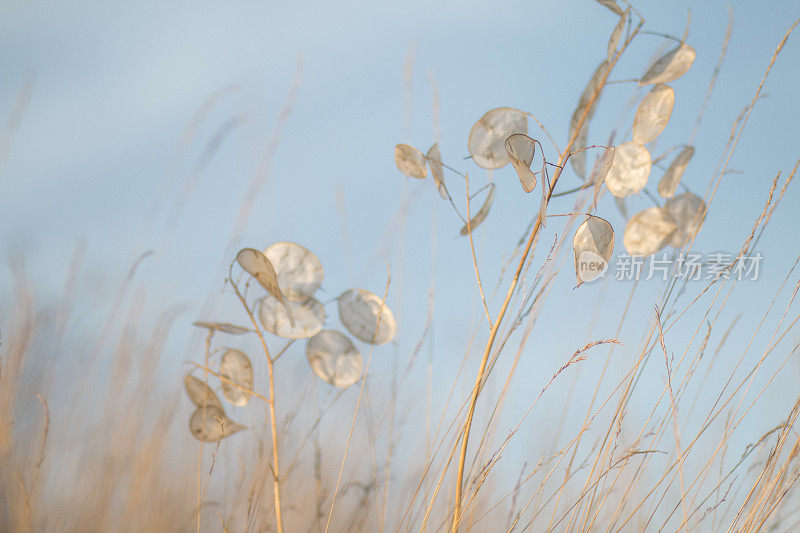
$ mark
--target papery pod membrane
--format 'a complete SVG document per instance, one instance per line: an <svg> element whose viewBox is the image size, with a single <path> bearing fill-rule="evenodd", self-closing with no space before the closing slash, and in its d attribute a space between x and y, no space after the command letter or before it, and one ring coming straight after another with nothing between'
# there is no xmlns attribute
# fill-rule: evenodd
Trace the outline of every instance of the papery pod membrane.
<svg viewBox="0 0 800 533"><path fill-rule="evenodd" d="M591 104L592 106L588 119L594 114L594 109L598 101L602 88L602 82L610 71L611 65L608 61L603 60L596 68L584 89L579 100L578 108L587 107Z"/></svg>
<svg viewBox="0 0 800 533"><path fill-rule="evenodd" d="M696 52L694 48L685 43L681 43L675 48L660 58L645 74L638 82L639 86L650 84L665 83L671 82L683 75L690 69L696 57Z"/></svg>
<svg viewBox="0 0 800 533"><path fill-rule="evenodd" d="M351 289L341 294L338 299L339 316L342 323L349 332L361 341L372 344L381 345L388 343L394 338L396 330L396 322L393 314L381 297L363 289Z"/></svg>
<svg viewBox="0 0 800 533"><path fill-rule="evenodd" d="M649 256L663 249L670 241L677 228L675 221L669 213L659 207L653 206L637 213L629 220L626 226L623 238L624 245L628 253L633 256Z"/></svg>
<svg viewBox="0 0 800 533"><path fill-rule="evenodd" d="M275 268L263 252L250 248L246 248L239 251L236 258L237 261L244 270L258 281L261 286L276 298L283 300L283 296L280 289Z"/></svg>
<svg viewBox="0 0 800 533"><path fill-rule="evenodd" d="M598 65L580 97L578 105L571 118L568 139L576 138L571 148L572 155L570 161L574 171L584 180L586 176L586 156L585 151L578 151L587 147L588 125L597 107L601 91L602 83L610 69L610 63L605 60ZM584 114L586 114L579 132L578 125Z"/></svg>
<svg viewBox="0 0 800 533"><path fill-rule="evenodd" d="M607 47L607 61L610 63L616 55L617 49L630 13L630 8L628 8L620 15L620 19L611 34Z"/></svg>
<svg viewBox="0 0 800 533"><path fill-rule="evenodd" d="M190 418L189 425L190 431L194 437L203 442L215 442L220 440L246 428L242 425L235 422L229 419L221 408L213 407L197 408Z"/></svg>
<svg viewBox="0 0 800 533"><path fill-rule="evenodd" d="M274 243L263 252L274 267L281 290L287 300L298 301L304 301L313 296L321 286L324 278L324 270L320 261L311 251L296 243L286 241Z"/></svg>
<svg viewBox="0 0 800 533"><path fill-rule="evenodd" d="M573 248L575 263L575 268L578 284L591 281L603 275L606 270L614 249L614 232L612 226L602 218L590 215L577 229L573 241Z"/></svg>
<svg viewBox="0 0 800 533"><path fill-rule="evenodd" d="M691 240L700 228L704 220L706 214L707 208L703 199L689 192L676 196L667 201L663 209L674 219L677 226L676 230L672 236L669 244L676 248L681 248Z"/></svg>
<svg viewBox="0 0 800 533"><path fill-rule="evenodd" d="M602 157L596 166L590 178L590 182L594 182L593 189L593 208L596 208L600 192L610 169L613 164L615 151L615 147L612 146L606 149Z"/></svg>
<svg viewBox="0 0 800 533"><path fill-rule="evenodd" d="M586 108L579 107L574 113L570 123L569 139L575 138L570 151L571 153L569 160L574 171L581 179L585 179L586 175L586 153L585 149L587 145L588 133L588 124L591 113L586 115L580 130L577 129L580 119Z"/></svg>
<svg viewBox="0 0 800 533"><path fill-rule="evenodd" d="M427 169L425 156L417 149L405 144L399 144L395 146L395 162L398 169L406 176L418 179L424 179L427 174Z"/></svg>
<svg viewBox="0 0 800 533"><path fill-rule="evenodd" d="M530 168L535 154L535 143L533 139L523 134L515 134L508 137L505 142L505 147L508 157L518 176L523 189L527 193L532 192L536 185L536 177Z"/></svg>
<svg viewBox="0 0 800 533"><path fill-rule="evenodd" d="M324 306L316 299L310 298L304 302L289 302L294 320L294 326L290 322L284 306L270 295L260 301L259 312L260 322L266 330L273 334L284 338L297 339L312 337L322 330L325 318Z"/></svg>
<svg viewBox="0 0 800 533"><path fill-rule="evenodd" d="M359 380L363 372L363 364L362 357L349 338L336 330L322 330L308 341L306 353L309 364L316 375L321 379L338 388L346 388Z"/></svg>
<svg viewBox="0 0 800 533"><path fill-rule="evenodd" d="M575 136L575 140L572 144L570 151L569 162L576 174L582 179L586 179L586 143L589 136L589 120L590 116L588 113L579 132L578 124L586 108L579 107L572 116L569 125L569 139Z"/></svg>
<svg viewBox="0 0 800 533"><path fill-rule="evenodd" d="M651 161L649 152L644 148L631 141L616 146L612 165L605 179L606 185L610 193L616 197L623 198L641 191L647 183L651 168Z"/></svg>
<svg viewBox="0 0 800 533"><path fill-rule="evenodd" d="M246 248L239 251L236 258L237 261L244 270L258 281L261 286L271 295L283 303L289 313L290 321L294 321L279 284L277 274L273 265L264 253L258 250Z"/></svg>
<svg viewBox="0 0 800 533"><path fill-rule="evenodd" d="M694 154L695 150L693 146L685 146L671 163L659 182L657 188L659 195L665 198L669 198L673 196L688 165Z"/></svg>
<svg viewBox="0 0 800 533"><path fill-rule="evenodd" d="M252 365L249 359L242 351L231 349L225 352L222 357L220 369L220 373L223 378L222 383L222 392L227 401L236 406L245 406L249 401L251 394L243 389L253 391L253 372Z"/></svg>
<svg viewBox="0 0 800 533"><path fill-rule="evenodd" d="M636 112L633 125L633 138L635 143L641 146L653 141L665 128L671 115L675 99L673 89L667 85L659 84L654 87L643 99Z"/></svg>
<svg viewBox="0 0 800 533"><path fill-rule="evenodd" d="M440 195L444 199L448 199L449 195L445 185L443 167L440 150L436 142L429 150L426 155L426 158L431 171L432 176Z"/></svg>
<svg viewBox="0 0 800 533"><path fill-rule="evenodd" d="M466 236L484 221L488 215L495 196L495 184L490 184L488 195L483 204L480 208L470 220L469 224L465 224L460 231L460 236Z"/></svg>
<svg viewBox="0 0 800 533"><path fill-rule="evenodd" d="M485 114L475 123L470 132L468 140L468 149L476 164L480 167L486 169L499 169L509 162L505 148L505 140L510 136L517 133L527 134L527 116L522 112L513 108L502 107L491 110Z"/></svg>
<svg viewBox="0 0 800 533"><path fill-rule="evenodd" d="M210 331L217 331L233 335L241 335L252 331L250 329L228 323L201 321L195 321L193 324L194 326L206 329Z"/></svg>
<svg viewBox="0 0 800 533"><path fill-rule="evenodd" d="M620 16L624 13L623 12L619 5L613 0L595 0L600 4L610 10L614 13Z"/></svg>
<svg viewBox="0 0 800 533"><path fill-rule="evenodd" d="M184 379L185 388L189 397L196 407L214 407L222 409L222 405L218 397L207 383L187 373Z"/></svg>

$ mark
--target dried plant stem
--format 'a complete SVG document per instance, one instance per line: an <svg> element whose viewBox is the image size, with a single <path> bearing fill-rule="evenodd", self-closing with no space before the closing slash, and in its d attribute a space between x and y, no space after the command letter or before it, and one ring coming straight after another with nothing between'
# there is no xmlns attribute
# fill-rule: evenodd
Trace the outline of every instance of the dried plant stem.
<svg viewBox="0 0 800 533"><path fill-rule="evenodd" d="M470 211L471 199L469 192L469 179L468 176L465 180L467 203L467 220L466 224L467 228L472 259L481 300L490 329L492 328L492 322L484 292L476 257L471 224L472 216Z"/></svg>
<svg viewBox="0 0 800 533"><path fill-rule="evenodd" d="M338 492L341 482L344 469L358 414L365 388L367 376L370 368L375 345L374 341L381 324L382 313L379 313L373 336L373 341L371 344L370 352L361 382L358 399L357 400L347 441L338 476L336 485L333 492L332 500L327 519L324 531L327 533L330 526ZM387 279L382 304L385 305L391 280L391 273L387 266Z"/></svg>
<svg viewBox="0 0 800 533"><path fill-rule="evenodd" d="M524 114L532 119L540 128L545 134L553 145L557 152L561 154L561 151L554 139L545 127L533 114L528 112L524 112ZM541 143L540 146L541 149Z"/></svg>
<svg viewBox="0 0 800 533"><path fill-rule="evenodd" d="M719 74L726 57L732 34L733 16L733 11L730 6L727 6L728 16L728 23L719 58L712 74L706 94L692 131L689 137L688 144L692 144L700 126L715 86Z"/></svg>
<svg viewBox="0 0 800 533"><path fill-rule="evenodd" d="M658 340L664 354L666 373L666 381L669 395L670 405L670 412L673 423L673 428L675 439L676 453L679 459L678 464L678 469L680 485L681 497L680 501L683 513L684 523L688 521L688 516L686 504L686 493L683 463L683 456L680 445L680 434L675 395L673 390L672 381L672 370L670 366L670 358L665 343L661 317L657 305L655 306L655 318L659 335Z"/></svg>
<svg viewBox="0 0 800 533"><path fill-rule="evenodd" d="M273 455L272 473L273 477L273 489L275 513L276 524L278 533L282 533L283 527L281 508L280 483L280 475L279 464L276 411L275 406L274 363L269 356L268 350L261 334L259 334L268 361L269 399L269 406Z"/></svg>
<svg viewBox="0 0 800 533"><path fill-rule="evenodd" d="M600 340L589 343L575 352L566 363L561 366L554 374L549 381L542 389L516 425L509 433L499 448L491 454L490 460L483 466L479 474L480 480L467 503L465 510L469 508L475 497L479 488L483 485L487 478L490 471L500 459L504 450L510 442L512 438L520 429L522 425L534 408L538 402L560 374L572 365L582 362L588 358L588 354L584 353L592 348L604 344L622 344L616 339L609 339L607 340Z"/></svg>
<svg viewBox="0 0 800 533"><path fill-rule="evenodd" d="M521 274L530 251L542 226L542 213L540 212L529 237L496 320L491 327L489 337L486 344L470 399L468 412L461 435L461 449L459 459L456 486L456 490L451 532L457 531L461 515L461 505L463 486L463 480L468 441L477 401L484 379L489 358L501 324L517 286ZM562 172L562 168L558 168L548 192L547 204ZM559 167L563 167L569 156L568 151L574 142L572 138L566 150L559 159Z"/></svg>
<svg viewBox="0 0 800 533"><path fill-rule="evenodd" d="M235 283L231 272L233 264L229 267L229 279L234 290L252 324L261 344L266 357L268 372L268 385L269 389L268 400L270 419L270 426L272 442L272 461L270 468L273 481L273 492L276 527L278 533L283 533L283 527L280 488L280 476L277 429L274 365L275 360L271 356L260 328L244 297Z"/></svg>
<svg viewBox="0 0 800 533"><path fill-rule="evenodd" d="M492 324L490 331L470 398L468 411L461 435L461 447L456 478L455 497L452 520L450 529L451 533L456 533L461 518L464 469L470 432L478 397L486 376L487 364L493 348L495 340L517 286L530 252L543 224L544 214L565 166L571 154L571 150L587 120L591 109L595 103L613 67L641 28L641 22L625 42L620 51L615 57L605 75L598 83L598 88L594 93L579 120L577 126L564 151L560 154L554 175L533 227L521 256L505 298L498 313L497 318Z"/></svg>
<svg viewBox="0 0 800 533"><path fill-rule="evenodd" d="M232 386L269 404L269 399L248 388L243 386L235 381L230 379L206 366L200 365L196 363L189 363L202 370L207 374L210 374L216 377L221 381L231 385Z"/></svg>
<svg viewBox="0 0 800 533"><path fill-rule="evenodd" d="M200 515L202 499L202 470L203 444L201 441L200 443L197 462L197 476L196 499L196 531L200 533ZM213 330L209 330L205 339L204 360L204 366L205 370L203 382L207 384L208 380L209 358L211 347L211 342L214 332ZM204 400L203 405L203 421L205 424L206 409L206 403Z"/></svg>

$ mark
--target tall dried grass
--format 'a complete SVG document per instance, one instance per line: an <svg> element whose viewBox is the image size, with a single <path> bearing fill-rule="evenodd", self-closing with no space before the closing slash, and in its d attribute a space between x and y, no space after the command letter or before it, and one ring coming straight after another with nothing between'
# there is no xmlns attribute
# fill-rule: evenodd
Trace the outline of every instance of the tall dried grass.
<svg viewBox="0 0 800 533"><path fill-rule="evenodd" d="M578 340L584 326L567 324L564 334L575 338L574 352L554 355L553 375L541 388L511 400L513 384L522 380L516 368L549 296L569 251L563 237L546 244L541 237L547 211L581 126L561 151L545 199L492 291L482 277L471 231L469 242L483 316L468 334L469 345L451 383L441 384L444 404L434 399L430 360L424 418L415 420L424 391L407 380L429 338L433 316L429 314L417 345L400 350L388 392L370 387L370 375L348 391L325 388L280 358L283 346L260 339L266 358L252 357L257 374L269 376L267 391L253 399L247 431L216 443L199 444L185 428L190 409L179 386L181 375L164 384L159 378L165 340L178 314L165 309L153 326L144 317L156 304L130 286L139 262L135 264L86 350L62 337L71 313L69 285L62 304L53 308L39 303L20 262L12 264L16 289L4 312L12 321L3 324L0 348L0 531L268 531L543 530L794 530L800 526L797 498L800 392L776 384L796 360L798 315L792 306L800 285L796 262L784 266L782 283L758 302L736 300L742 283L721 278L708 282L665 281L655 299L642 292L642 283L632 283L613 338ZM753 100L736 120L705 197L713 220L712 202L767 77L792 30L779 44ZM742 240L740 257L755 248L797 171L797 163L781 184L780 174L763 193L764 209ZM252 186L256 192L262 183L295 95L297 81ZM548 441L519 442L520 435L534 420ZM578 193L570 214L587 211L592 191ZM235 243L251 210L253 193L242 205ZM746 323L729 315L745 304L755 310ZM568 236L577 216L571 214L555 232ZM736 329L746 341L744 345L726 342ZM579 381L578 374L587 364L593 379ZM635 334L628 326L634 313L641 328ZM780 411L764 410L768 395ZM214 374L204 363L198 375Z"/></svg>

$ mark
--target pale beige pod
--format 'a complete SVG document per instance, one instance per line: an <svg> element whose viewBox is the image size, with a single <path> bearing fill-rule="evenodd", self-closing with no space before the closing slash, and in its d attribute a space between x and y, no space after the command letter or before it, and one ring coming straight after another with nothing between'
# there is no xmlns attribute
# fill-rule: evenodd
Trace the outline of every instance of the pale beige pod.
<svg viewBox="0 0 800 533"><path fill-rule="evenodd" d="M236 406L245 406L249 402L251 394L248 391L253 391L253 372L252 365L249 359L243 352L233 349L229 349L223 354L220 369L220 373L223 378L222 383L222 389L223 395L227 401Z"/></svg>
<svg viewBox="0 0 800 533"><path fill-rule="evenodd" d="M659 195L665 198L669 198L673 196L688 165L694 154L695 150L692 146L685 146L675 158L666 171L659 182L657 188Z"/></svg>
<svg viewBox="0 0 800 533"><path fill-rule="evenodd" d="M658 84L644 97L636 112L633 125L633 138L635 143L642 146L652 141L661 134L667 125L673 109L675 98L673 89L666 85Z"/></svg>
<svg viewBox="0 0 800 533"><path fill-rule="evenodd" d="M579 285L597 278L605 272L605 268L586 268L597 261L601 262L603 267L607 267L614 249L614 231L611 224L602 218L590 215L576 230L573 241L573 248L576 274Z"/></svg>
<svg viewBox="0 0 800 533"><path fill-rule="evenodd" d="M623 243L628 253L634 256L649 256L659 251L668 245L677 227L675 221L669 213L659 207L653 206L637 213L629 220L626 226L623 238Z"/></svg>
<svg viewBox="0 0 800 533"><path fill-rule="evenodd" d="M569 128L568 139L575 139L570 150L572 154L569 159L573 169L580 178L586 179L586 153L583 149L587 147L588 129L589 123L597 107L599 100L603 81L610 71L610 63L604 59L596 68L580 97L578 105L571 118ZM577 127L583 117L583 122L579 132Z"/></svg>
<svg viewBox="0 0 800 533"><path fill-rule="evenodd" d="M440 196L444 199L448 199L449 195L445 185L445 182L440 150L437 142L435 144L431 146L425 157L431 172L431 174L439 192Z"/></svg>
<svg viewBox="0 0 800 533"><path fill-rule="evenodd" d="M468 138L468 151L478 166L485 169L499 169L509 162L504 144L507 138L516 133L527 134L527 118L524 113L516 109L505 107L489 110L473 125Z"/></svg>
<svg viewBox="0 0 800 533"><path fill-rule="evenodd" d="M363 371L363 358L348 337L338 331L329 329L321 331L308 341L306 351L307 359L314 373L321 379L338 388L347 388L361 378Z"/></svg>
<svg viewBox="0 0 800 533"><path fill-rule="evenodd" d="M283 303L287 310L291 322L293 322L291 311L286 303L286 300L280 288L276 271L272 263L263 252L250 248L246 248L239 251L237 255L236 260L245 271L257 280L262 287L270 294Z"/></svg>
<svg viewBox="0 0 800 533"><path fill-rule="evenodd" d="M688 192L669 199L665 204L664 209L676 221L677 228L670 241L670 245L679 248L683 247L699 230L704 220L707 208L702 198Z"/></svg>
<svg viewBox="0 0 800 533"><path fill-rule="evenodd" d="M354 289L343 292L338 299L339 316L342 323L349 332L361 341L372 344L381 345L388 343L394 338L396 331L396 322L392 312L380 296L363 289Z"/></svg>
<svg viewBox="0 0 800 533"><path fill-rule="evenodd" d="M261 251L249 248L246 248L239 251L236 258L237 261L244 270L258 281L261 286L276 298L283 300L283 295L280 289L276 272L274 267L269 259Z"/></svg>
<svg viewBox="0 0 800 533"><path fill-rule="evenodd" d="M627 8L622 14L609 39L607 47L607 61L611 62L616 55L618 46L622 36L625 25L629 17L630 12L630 8Z"/></svg>
<svg viewBox="0 0 800 533"><path fill-rule="evenodd" d="M593 114L594 104L596 104L601 91L603 79L607 77L611 67L610 63L606 60L604 60L598 64L583 91L579 100L578 108L588 107L592 103L592 110L590 110L590 116Z"/></svg>
<svg viewBox="0 0 800 533"><path fill-rule="evenodd" d="M324 270L320 261L312 252L297 243L283 241L272 244L264 251L264 255L268 258L274 267L281 290L287 300L298 301L304 301L313 296L321 286L324 278Z"/></svg>
<svg viewBox="0 0 800 533"><path fill-rule="evenodd" d="M247 428L231 420L227 417L222 409L210 406L210 407L196 409L190 418L189 425L191 434L200 441L205 442L215 442Z"/></svg>
<svg viewBox="0 0 800 533"><path fill-rule="evenodd" d="M495 195L495 186L492 182L490 185L488 194L484 202L478 211L473 215L468 224L466 224L461 228L460 233L461 236L465 236L476 229L487 217L491 208Z"/></svg>
<svg viewBox="0 0 800 533"><path fill-rule="evenodd" d="M677 47L673 49L659 59L642 77L638 82L639 86L650 84L663 83L668 83L673 81L687 72L692 65L696 57L696 52L694 48L685 43L680 43Z"/></svg>
<svg viewBox="0 0 800 533"><path fill-rule="evenodd" d="M204 321L195 321L193 324L194 326L206 329L210 331L217 331L233 335L241 335L252 331L250 329L228 323Z"/></svg>
<svg viewBox="0 0 800 533"><path fill-rule="evenodd" d="M632 141L616 146L612 164L605 179L606 186L611 194L619 198L623 198L639 192L644 188L647 183L651 168L651 159L648 150Z"/></svg>
<svg viewBox="0 0 800 533"><path fill-rule="evenodd" d="M615 152L615 147L611 146L605 150L603 156L596 166L590 178L590 182L594 182L593 189L593 208L596 208L600 192L610 169L613 164Z"/></svg>
<svg viewBox="0 0 800 533"><path fill-rule="evenodd" d="M575 173L582 179L586 179L586 161L587 157L585 149L587 145L588 137L588 124L592 114L592 108L584 107L579 107L573 114L570 122L569 135L569 139L574 139L570 151L569 161ZM586 112L583 124L578 131L578 124Z"/></svg>
<svg viewBox="0 0 800 533"><path fill-rule="evenodd" d="M222 409L222 405L218 397L207 383L187 373L184 380L185 388L189 397L196 407L214 407Z"/></svg>
<svg viewBox="0 0 800 533"><path fill-rule="evenodd" d="M422 152L417 149L405 144L399 144L395 146L395 162L398 169L406 176L418 179L424 179L427 174L426 160Z"/></svg>
<svg viewBox="0 0 800 533"><path fill-rule="evenodd" d="M533 139L524 134L515 134L508 137L505 142L505 148L510 161L517 174L524 191L528 193L532 192L536 185L536 178L533 172L530 168L535 154L535 143Z"/></svg>
<svg viewBox="0 0 800 533"><path fill-rule="evenodd" d="M322 330L325 318L325 313L323 305L313 297L303 302L288 301L294 320L294 326L290 322L285 308L281 303L271 296L267 296L260 301L259 310L259 317L264 329L275 335L285 338L298 339L312 337Z"/></svg>

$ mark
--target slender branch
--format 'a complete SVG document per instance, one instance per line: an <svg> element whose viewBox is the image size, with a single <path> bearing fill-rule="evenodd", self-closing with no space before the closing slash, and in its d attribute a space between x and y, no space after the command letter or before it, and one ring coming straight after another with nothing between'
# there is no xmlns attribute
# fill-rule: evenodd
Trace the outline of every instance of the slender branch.
<svg viewBox="0 0 800 533"><path fill-rule="evenodd" d="M447 199L463 223L467 223L465 219L461 214L454 202L445 183L443 182L441 183L447 195ZM426 160L435 162L442 165L443 167L460 176L466 180L466 175L453 168L439 160L429 157L425 155Z"/></svg>
<svg viewBox="0 0 800 533"><path fill-rule="evenodd" d="M208 367L192 362L189 363L193 365L199 369L203 370L206 374L210 374L216 377L222 381L231 385L239 389L248 394L260 399L269 404L269 399L248 388L243 386L235 381L228 378L221 374L214 371Z"/></svg>
<svg viewBox="0 0 800 533"><path fill-rule="evenodd" d="M641 22L625 43L612 62L608 71L599 83L599 89L595 91L589 103L584 110L573 133L564 151L559 155L558 168L553 178L546 196L543 201L535 222L498 315L492 326L484 351L474 386L471 395L469 409L461 435L461 449L459 458L453 515L450 529L451 533L456 533L461 517L461 508L463 489L463 480L467 449L470 432L478 397L483 384L487 365L497 335L519 281L522 272L530 252L543 224L544 216L544 211L548 205L565 165L571 154L571 150L577 139L579 133L588 118L590 109L597 99L604 84L613 67L626 49L641 27Z"/></svg>
<svg viewBox="0 0 800 533"><path fill-rule="evenodd" d="M532 118L549 139L558 153L561 153L561 151L554 139L547 130L544 126L533 114L524 111L524 114ZM541 143L539 147L541 148Z"/></svg>
<svg viewBox="0 0 800 533"><path fill-rule="evenodd" d="M201 441L198 453L197 472L197 479L196 498L197 502L196 509L196 532L200 533L200 517L202 494L202 470L203 444ZM214 329L209 329L205 340L204 351L204 363L206 370L209 366L209 362L211 343L214 333ZM206 396L204 392L204 401L202 406L203 412L203 422L205 425L206 417ZM208 379L208 371L205 371L203 382L207 385Z"/></svg>
<svg viewBox="0 0 800 533"><path fill-rule="evenodd" d="M473 265L481 299L490 329L492 328L492 322L484 292L477 262L471 225L471 212L470 214L471 197L469 193L469 180L467 176L466 182L467 210L468 221L467 226L468 234Z"/></svg>
<svg viewBox="0 0 800 533"><path fill-rule="evenodd" d="M656 36L665 38L673 40L680 43L680 42L684 42L683 40L674 36L668 34L657 32L642 30L644 31L637 32L640 34Z"/></svg>
<svg viewBox="0 0 800 533"><path fill-rule="evenodd" d="M391 273L387 263L387 279L385 287L384 294L373 334L370 351L364 371L353 417L338 476L336 485L333 491L332 500L325 527L324 532L327 533L331 524L334 509L339 489L356 422L359 410L365 387L367 376L370 368L376 340L383 316L383 309L388 296L388 292L391 281Z"/></svg>
<svg viewBox="0 0 800 533"><path fill-rule="evenodd" d="M462 497L464 468L470 431L478 396L482 386L487 364L499 329L519 280L521 273L530 251L542 225L542 216L540 211L519 262L505 299L498 314L498 317L491 327L489 338L485 347L481 362L471 396L468 413L461 435L461 449L459 458L455 502L452 522L450 530L454 533L458 530L458 526L461 516L461 501ZM545 205L549 202L549 198L561 174L561 170L557 170L549 191ZM560 161L562 166L568 156L562 154ZM572 139L567 149L574 143L574 139Z"/></svg>
<svg viewBox="0 0 800 533"><path fill-rule="evenodd" d="M276 527L278 533L283 533L283 527L280 488L280 477L277 430L275 382L274 373L274 361L271 357L261 329L241 292L232 279L232 272L233 262L229 268L229 279L237 297L240 301L252 324L261 344L267 360L269 390L268 401L270 417L273 457L273 462L270 466L273 480L273 491Z"/></svg>
<svg viewBox="0 0 800 533"><path fill-rule="evenodd" d="M651 164L652 166L656 166L663 160L671 153L676 150L686 148L692 146L689 144L679 144L671 147L667 150L658 156L652 159Z"/></svg>
<svg viewBox="0 0 800 533"><path fill-rule="evenodd" d="M277 354L273 359L273 363L277 362L277 361L286 351L295 341L297 339L292 339L287 342L287 343Z"/></svg>
<svg viewBox="0 0 800 533"><path fill-rule="evenodd" d="M467 191L467 196L471 201L476 196L485 190L493 187L496 185L492 182L490 182L485 185L476 191L472 194L470 195Z"/></svg>
<svg viewBox="0 0 800 533"><path fill-rule="evenodd" d="M595 185L595 181L593 179L591 182L587 182L580 186L569 190L558 193L552 194L551 198L559 197L567 195L589 188L593 187Z"/></svg>

